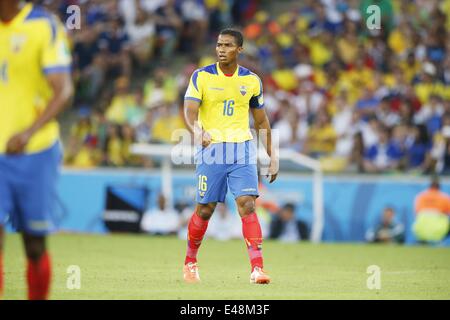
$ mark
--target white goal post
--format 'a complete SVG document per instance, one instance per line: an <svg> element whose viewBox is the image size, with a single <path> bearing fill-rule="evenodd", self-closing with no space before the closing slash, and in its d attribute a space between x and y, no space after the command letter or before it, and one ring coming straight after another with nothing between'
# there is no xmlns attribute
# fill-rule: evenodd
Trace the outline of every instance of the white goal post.
<svg viewBox="0 0 450 320"><path fill-rule="evenodd" d="M173 166L178 165L172 161L173 157L188 159L193 159L194 153L194 147L187 145L150 144L144 143L138 143L131 146L131 152L138 155L150 157L161 157L162 185L162 193L166 196L168 205L173 206L172 192L173 174ZM282 149L279 150L279 156L280 160L288 160L313 171L313 217L312 228L310 236L310 240L315 243L319 243L321 241L324 222L323 180L323 173L319 161L309 157L290 149ZM258 155L260 159L268 157L262 149Z"/></svg>

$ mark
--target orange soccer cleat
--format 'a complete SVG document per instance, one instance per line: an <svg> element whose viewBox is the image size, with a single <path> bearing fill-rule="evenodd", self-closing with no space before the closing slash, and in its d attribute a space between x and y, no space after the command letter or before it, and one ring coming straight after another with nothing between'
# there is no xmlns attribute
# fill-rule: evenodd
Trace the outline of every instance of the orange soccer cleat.
<svg viewBox="0 0 450 320"><path fill-rule="evenodd" d="M183 270L183 272L184 280L189 283L195 283L200 282L200 280L198 268L197 263L195 263L189 262L188 264L184 265Z"/></svg>
<svg viewBox="0 0 450 320"><path fill-rule="evenodd" d="M265 273L263 269L259 267L255 267L252 272L250 278L250 283L255 284L269 284L270 282L270 277Z"/></svg>

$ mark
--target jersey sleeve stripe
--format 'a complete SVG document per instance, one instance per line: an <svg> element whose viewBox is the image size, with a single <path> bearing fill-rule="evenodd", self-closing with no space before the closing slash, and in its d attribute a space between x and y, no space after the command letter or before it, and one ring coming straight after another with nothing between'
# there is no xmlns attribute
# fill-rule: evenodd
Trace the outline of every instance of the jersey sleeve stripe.
<svg viewBox="0 0 450 320"><path fill-rule="evenodd" d="M263 93L263 87L262 82L259 76L254 73L250 73L253 75L257 78L260 84L260 94L256 97L259 98Z"/></svg>
<svg viewBox="0 0 450 320"><path fill-rule="evenodd" d="M184 100L191 100L199 102L202 102L202 100L194 97L185 97Z"/></svg>
<svg viewBox="0 0 450 320"><path fill-rule="evenodd" d="M66 65L60 65L56 66L53 66L47 67L43 69L44 74L49 75L47 74L58 73L70 73L71 71L71 67Z"/></svg>
<svg viewBox="0 0 450 320"><path fill-rule="evenodd" d="M198 91L197 81L198 79L198 75L199 71L197 71L199 70L195 71L192 77L192 81L194 86L197 91Z"/></svg>

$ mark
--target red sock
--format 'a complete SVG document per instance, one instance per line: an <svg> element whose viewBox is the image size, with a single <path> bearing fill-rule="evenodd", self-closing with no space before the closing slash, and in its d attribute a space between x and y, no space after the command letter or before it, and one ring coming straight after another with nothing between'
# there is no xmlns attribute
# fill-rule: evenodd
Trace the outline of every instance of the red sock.
<svg viewBox="0 0 450 320"><path fill-rule="evenodd" d="M259 221L256 213L252 213L242 218L242 229L245 242L247 246L252 270L253 271L254 267L258 267L263 268L263 261L261 248L262 242L262 233Z"/></svg>
<svg viewBox="0 0 450 320"><path fill-rule="evenodd" d="M51 271L51 267L50 258L46 251L39 259L38 261L33 261L30 259L28 259L27 268L28 297L29 300L46 300L48 296L50 284Z"/></svg>
<svg viewBox="0 0 450 320"><path fill-rule="evenodd" d="M2 252L0 252L0 299L2 298L3 288L3 259Z"/></svg>
<svg viewBox="0 0 450 320"><path fill-rule="evenodd" d="M185 264L190 262L194 263L197 262L197 253L202 241L204 235L207 229L208 224L209 220L204 220L195 212L194 212L189 222L188 227L188 243L186 256L185 260Z"/></svg>

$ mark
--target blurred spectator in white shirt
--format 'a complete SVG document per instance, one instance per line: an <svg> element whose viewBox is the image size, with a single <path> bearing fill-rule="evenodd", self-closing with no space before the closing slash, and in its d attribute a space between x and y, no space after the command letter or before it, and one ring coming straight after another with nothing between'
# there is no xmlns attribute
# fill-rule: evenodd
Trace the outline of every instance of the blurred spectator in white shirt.
<svg viewBox="0 0 450 320"><path fill-rule="evenodd" d="M206 232L206 237L207 237L223 241L233 239L240 239L242 236L242 223L240 218L237 213L231 213L225 203L218 203L215 212L211 218L209 222L208 228Z"/></svg>
<svg viewBox="0 0 450 320"><path fill-rule="evenodd" d="M153 54L155 33L156 29L153 19L149 16L143 11L139 10L136 15L136 20L126 26L126 29L130 39L130 43L132 54L136 58L138 63L142 65L146 64Z"/></svg>
<svg viewBox="0 0 450 320"><path fill-rule="evenodd" d="M279 145L283 148L291 148L300 151L308 132L308 125L306 119L302 119L297 112L295 108L291 106L287 100L284 100L281 110L282 118L273 126L273 130L278 131Z"/></svg>
<svg viewBox="0 0 450 320"><path fill-rule="evenodd" d="M142 219L141 225L141 229L151 234L158 235L164 235L175 234L178 230L180 218L175 210L166 206L166 200L164 195L160 194L158 200L158 208L153 209L145 213Z"/></svg>
<svg viewBox="0 0 450 320"><path fill-rule="evenodd" d="M195 209L195 207L191 207L186 203L179 203L175 206L179 212L180 219L179 220L179 225L177 235L179 239L187 240L188 230L188 225L193 213Z"/></svg>
<svg viewBox="0 0 450 320"><path fill-rule="evenodd" d="M353 111L352 107L348 104L346 95L343 91L336 99L336 113L333 119L333 126L336 132L337 136L335 155L346 158L349 157L353 149L353 142L354 136L358 131L358 126L352 124L353 118Z"/></svg>

